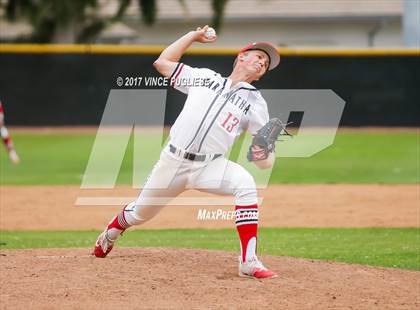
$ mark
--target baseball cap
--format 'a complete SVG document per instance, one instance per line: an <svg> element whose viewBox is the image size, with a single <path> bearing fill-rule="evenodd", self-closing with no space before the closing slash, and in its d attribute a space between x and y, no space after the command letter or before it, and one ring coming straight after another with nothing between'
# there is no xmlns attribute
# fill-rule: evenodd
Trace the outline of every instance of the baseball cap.
<svg viewBox="0 0 420 310"><path fill-rule="evenodd" d="M240 52L244 52L252 50L258 50L262 51L266 53L269 59L269 63L268 70L271 70L278 66L280 62L280 56L278 52L276 47L270 43L266 42L255 42L249 44L241 49ZM235 63L235 65L237 60L236 58Z"/></svg>

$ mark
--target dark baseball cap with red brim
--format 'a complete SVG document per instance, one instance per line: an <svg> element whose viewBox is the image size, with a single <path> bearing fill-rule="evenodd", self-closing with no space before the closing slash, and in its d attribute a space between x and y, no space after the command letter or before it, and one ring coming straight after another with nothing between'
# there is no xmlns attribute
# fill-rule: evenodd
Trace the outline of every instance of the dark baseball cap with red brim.
<svg viewBox="0 0 420 310"><path fill-rule="evenodd" d="M276 47L270 43L266 42L253 42L255 43L251 43L240 50L240 52L244 52L252 50L258 50L262 51L268 55L269 59L269 63L268 70L271 70L278 66L280 62L280 56L278 52Z"/></svg>

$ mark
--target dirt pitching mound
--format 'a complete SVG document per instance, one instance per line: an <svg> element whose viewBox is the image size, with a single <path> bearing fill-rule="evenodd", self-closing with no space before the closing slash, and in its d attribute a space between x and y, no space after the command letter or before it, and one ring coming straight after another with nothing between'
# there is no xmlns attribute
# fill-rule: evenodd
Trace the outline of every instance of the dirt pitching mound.
<svg viewBox="0 0 420 310"><path fill-rule="evenodd" d="M237 275L237 256L233 253L221 251L181 249L141 248L117 248L105 259L94 258L90 255L90 249L54 249L2 250L0 254L1 309L103 309L142 309L146 308L185 309L212 308L223 309L227 308L244 309L327 309L331 308L350 309L416 309L420 306L418 291L420 283L419 272L397 269L379 268L331 262L284 257L262 256L264 263L279 273L279 278L268 280L257 280L241 278Z"/></svg>

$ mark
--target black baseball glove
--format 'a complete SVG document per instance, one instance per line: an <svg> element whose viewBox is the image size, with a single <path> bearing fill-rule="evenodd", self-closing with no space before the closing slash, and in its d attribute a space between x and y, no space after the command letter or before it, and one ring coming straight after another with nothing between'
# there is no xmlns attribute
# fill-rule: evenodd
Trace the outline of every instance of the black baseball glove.
<svg viewBox="0 0 420 310"><path fill-rule="evenodd" d="M255 161L264 160L268 158L269 154L275 150L275 143L280 135L286 135L291 136L286 130L286 125L283 124L279 118L271 118L268 123L258 130L256 135L254 136L247 155L247 159L250 161Z"/></svg>

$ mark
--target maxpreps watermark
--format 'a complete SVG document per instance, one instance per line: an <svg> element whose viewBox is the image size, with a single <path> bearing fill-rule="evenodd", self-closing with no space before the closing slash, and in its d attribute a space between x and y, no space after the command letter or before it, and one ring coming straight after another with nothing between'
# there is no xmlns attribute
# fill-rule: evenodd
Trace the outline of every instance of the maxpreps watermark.
<svg viewBox="0 0 420 310"><path fill-rule="evenodd" d="M143 87L141 86L150 87L166 87L170 86L179 87L209 87L210 83L210 78L201 78L197 77L193 78L189 77L183 78L169 78L160 76L158 77L132 77L134 76L126 77L122 77L118 76L116 80L117 87Z"/></svg>
<svg viewBox="0 0 420 310"><path fill-rule="evenodd" d="M199 209L197 215L197 220L207 221L208 220L232 220L236 218L236 214L235 211L228 211L220 209L215 210Z"/></svg>
<svg viewBox="0 0 420 310"><path fill-rule="evenodd" d="M197 215L197 220L206 221L229 220L241 220L254 219L258 218L258 211L252 210L254 211L227 211L222 209L212 210L203 209L199 209Z"/></svg>

